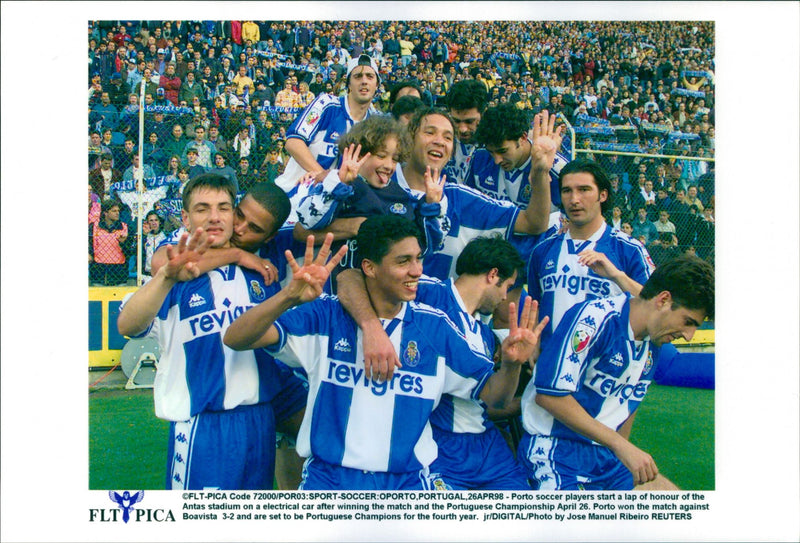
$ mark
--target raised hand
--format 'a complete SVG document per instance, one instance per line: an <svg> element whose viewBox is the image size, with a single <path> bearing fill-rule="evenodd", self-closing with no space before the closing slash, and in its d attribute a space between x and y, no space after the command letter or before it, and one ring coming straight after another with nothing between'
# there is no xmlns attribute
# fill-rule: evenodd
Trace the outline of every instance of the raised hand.
<svg viewBox="0 0 800 543"><path fill-rule="evenodd" d="M538 324L538 302L527 296L524 302L522 313L517 321L517 306L512 301L509 305L509 334L501 345L502 361L522 364L526 361L535 361L539 353L541 333L549 321L549 317L545 316Z"/></svg>
<svg viewBox="0 0 800 543"><path fill-rule="evenodd" d="M189 240L188 232L183 233L176 247L168 244L166 248L167 254L167 262L164 266L164 270L165 278L177 281L188 281L199 276L200 272L197 263L213 241L213 236L208 236L202 228L197 228Z"/></svg>
<svg viewBox="0 0 800 543"><path fill-rule="evenodd" d="M578 263L587 266L598 275L606 278L613 279L619 274L619 270L608 258L605 254L600 252L589 249L587 249L579 253Z"/></svg>
<svg viewBox="0 0 800 543"><path fill-rule="evenodd" d="M352 182L357 178L359 170L370 156L369 152L365 153L359 160L358 157L361 151L361 145L350 144L342 153L342 162L338 172L339 178L342 182L348 184Z"/></svg>
<svg viewBox="0 0 800 543"><path fill-rule="evenodd" d="M446 180L446 175L440 176L439 170L435 169L431 170L430 166L427 166L424 176L425 183L426 199L426 203L437 203L441 201Z"/></svg>
<svg viewBox="0 0 800 543"><path fill-rule="evenodd" d="M544 110L534 116L533 127L531 133L532 144L531 149L532 168L549 170L552 166L554 162L556 153L560 147L563 137L564 126L562 124L555 128L556 115L550 115L547 110Z"/></svg>
<svg viewBox="0 0 800 543"><path fill-rule="evenodd" d="M297 304L312 301L321 295L323 288L332 271L346 254L348 247L344 245L331 257L331 247L334 237L332 233L328 233L315 259L314 256L314 235L307 236L305 257L303 267L299 266L290 250L285 251L286 257L292 272L292 280L286 288L287 295Z"/></svg>
<svg viewBox="0 0 800 543"><path fill-rule="evenodd" d="M264 284L269 285L278 279L278 271L272 262L267 259L263 259L252 253L243 250L237 262L239 266L250 269L260 274L264 279Z"/></svg>

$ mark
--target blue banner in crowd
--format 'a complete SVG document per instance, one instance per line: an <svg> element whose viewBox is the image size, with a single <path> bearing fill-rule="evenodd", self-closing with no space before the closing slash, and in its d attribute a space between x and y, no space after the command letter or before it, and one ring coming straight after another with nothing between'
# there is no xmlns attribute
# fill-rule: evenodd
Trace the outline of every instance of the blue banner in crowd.
<svg viewBox="0 0 800 543"><path fill-rule="evenodd" d="M580 134L608 135L615 135L615 129L609 126L577 126L574 129L575 133Z"/></svg>
<svg viewBox="0 0 800 543"><path fill-rule="evenodd" d="M174 177L168 176L157 176L143 179L145 190L150 190L165 186L169 188L175 188L180 186L180 181ZM137 190L136 180L129 180L125 181L121 181L111 184L109 192L112 195L117 192L128 192Z"/></svg>
<svg viewBox="0 0 800 543"><path fill-rule="evenodd" d="M679 140L699 140L700 136L698 134L690 133L686 133L677 131L669 133L668 139L672 141Z"/></svg>
<svg viewBox="0 0 800 543"><path fill-rule="evenodd" d="M607 119L603 119L598 117L591 116L586 114L580 114L576 116L576 120L582 123L596 125L607 126L611 124Z"/></svg>
<svg viewBox="0 0 800 543"><path fill-rule="evenodd" d="M668 126L649 122L643 121L641 124L641 126L645 131L658 133L661 134L668 134L672 132L672 128Z"/></svg>
<svg viewBox="0 0 800 543"><path fill-rule="evenodd" d="M169 216L180 216L182 209L182 199L180 198L167 199L165 198L155 204L155 211L163 218Z"/></svg>
<svg viewBox="0 0 800 543"><path fill-rule="evenodd" d="M182 107L171 105L145 105L145 113L152 113L159 112L167 114L193 114L193 110L188 107Z"/></svg>
<svg viewBox="0 0 800 543"><path fill-rule="evenodd" d="M264 106L257 108L257 111L265 111L271 114L277 114L284 113L297 114L303 111L303 108L291 108L275 106Z"/></svg>
<svg viewBox="0 0 800 543"><path fill-rule="evenodd" d="M689 96L694 97L705 98L705 92L701 91L694 91L687 89L680 88L676 88L671 90L671 94L677 94L683 96Z"/></svg>
<svg viewBox="0 0 800 543"><path fill-rule="evenodd" d="M593 142L593 146L597 149L601 150L605 150L625 152L640 153L642 152L642 148L637 144L610 143L608 142Z"/></svg>

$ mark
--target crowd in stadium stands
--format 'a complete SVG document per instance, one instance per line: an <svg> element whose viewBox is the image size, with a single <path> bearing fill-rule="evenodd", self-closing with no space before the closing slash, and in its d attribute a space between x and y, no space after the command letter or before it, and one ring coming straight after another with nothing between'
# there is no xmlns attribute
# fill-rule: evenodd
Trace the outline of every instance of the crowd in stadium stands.
<svg viewBox="0 0 800 543"><path fill-rule="evenodd" d="M138 170L149 180L145 214L155 210L159 229L168 232L179 226L181 188L192 178L206 171L229 176L242 194L259 181L275 181L290 158L284 146L287 129L300 111L322 93L345 95L347 62L364 54L373 58L381 73L374 107L388 114L398 94L392 89L412 83L425 104L445 108L449 88L459 80L474 79L486 86L490 107L508 102L532 115L544 109L564 116L574 128L574 144L582 157L597 160L612 177L616 206L606 220L644 242L657 264L687 250L713 260L715 111L713 22L538 22L366 21L93 21L88 26L88 118L91 280L96 284L122 284L129 278L117 268L136 251L121 241L108 257L97 258L98 247L137 230L132 213ZM143 136L140 142L139 111L142 80L145 110ZM144 165L137 159L140 145L144 153Z"/></svg>

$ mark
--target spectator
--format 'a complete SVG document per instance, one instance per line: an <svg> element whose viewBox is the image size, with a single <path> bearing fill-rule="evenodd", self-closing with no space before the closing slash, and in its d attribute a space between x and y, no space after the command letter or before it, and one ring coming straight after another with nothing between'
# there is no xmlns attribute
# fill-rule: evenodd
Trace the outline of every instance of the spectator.
<svg viewBox="0 0 800 543"><path fill-rule="evenodd" d="M254 140L251 138L248 126L241 126L237 135L232 142L232 150L236 158L241 158L248 157L255 148Z"/></svg>
<svg viewBox="0 0 800 543"><path fill-rule="evenodd" d="M256 89L253 79L247 75L247 65L244 64L239 66L237 75L233 78L232 82L236 87L236 94L239 96L243 96L246 91L248 95L253 94Z"/></svg>
<svg viewBox="0 0 800 543"><path fill-rule="evenodd" d="M100 96L100 103L92 108L89 118L90 123L94 124L99 129L108 129L115 130L119 122L119 114L118 110L111 102L109 92L103 91Z"/></svg>
<svg viewBox="0 0 800 543"><path fill-rule="evenodd" d="M95 130L90 133L89 142L89 157L88 166L90 170L99 166L100 165L101 157L106 154L111 154L110 148L104 144L100 133Z"/></svg>
<svg viewBox="0 0 800 543"><path fill-rule="evenodd" d="M142 231L144 238L142 245L144 250L144 259L143 272L147 275L151 275L151 263L153 254L158 247L167 238L162 229L161 219L155 211L151 211L147 213L145 220L142 225Z"/></svg>
<svg viewBox="0 0 800 543"><path fill-rule="evenodd" d="M100 220L101 216L101 205L98 196L93 192L91 183L88 188L88 223L91 224L96 223Z"/></svg>
<svg viewBox="0 0 800 543"><path fill-rule="evenodd" d="M237 193L239 192L239 188L238 179L236 175L236 171L231 167L227 165L225 156L221 153L218 152L214 154L214 162L215 166L206 170L210 173L221 175L229 179L232 183Z"/></svg>
<svg viewBox="0 0 800 543"><path fill-rule="evenodd" d="M274 182L282 174L285 167L283 163L279 160L279 150L277 146L273 146L268 148L265 158L259 169L259 177L261 181L265 181Z"/></svg>
<svg viewBox="0 0 800 543"><path fill-rule="evenodd" d="M305 82L300 82L298 86L297 101L296 107L300 108L304 108L308 106L313 101L315 97L314 93L310 92L309 85Z"/></svg>
<svg viewBox="0 0 800 543"><path fill-rule="evenodd" d="M196 148L187 148L186 163L186 168L189 178L191 179L206 172L206 168L199 163L199 154Z"/></svg>
<svg viewBox="0 0 800 543"><path fill-rule="evenodd" d="M166 66L166 70L160 78L159 83L159 87L164 90L164 98L173 105L177 106L179 102L179 94L181 86L181 81L175 72L175 65L170 63Z"/></svg>
<svg viewBox="0 0 800 543"><path fill-rule="evenodd" d="M196 151L198 156L197 163L204 168L208 168L212 167L212 157L218 151L214 144L205 140L205 128L199 126L195 128L195 139L187 143L183 152L183 156L188 158L188 152L191 148Z"/></svg>
<svg viewBox="0 0 800 543"><path fill-rule="evenodd" d="M293 90L291 80L286 80L283 89L277 93L275 100L275 104L277 107L290 108L298 107L298 94Z"/></svg>
<svg viewBox="0 0 800 543"><path fill-rule="evenodd" d="M646 207L638 207L636 217L632 223L633 237L637 239L645 238L643 243L645 246L657 238L658 232L654 224L648 219Z"/></svg>
<svg viewBox="0 0 800 543"><path fill-rule="evenodd" d="M150 164L145 163L141 169L140 166L140 160L138 152L132 155L132 162L131 166L127 168L123 174L122 179L124 181L136 181L141 170L142 179L147 179L155 177L155 172L153 168Z"/></svg>
<svg viewBox="0 0 800 543"><path fill-rule="evenodd" d="M128 271L127 261L122 246L128 238L128 229L126 224L120 220L121 203L116 200L106 199L102 202L100 220L89 225L89 257L90 279L92 283L106 286L123 284L127 281Z"/></svg>
<svg viewBox="0 0 800 543"><path fill-rule="evenodd" d="M250 169L250 157L245 156L238 159L238 166L236 170L236 176L238 180L240 192L244 192L245 193L249 191L251 187L259 182L258 173L255 169Z"/></svg>
<svg viewBox="0 0 800 543"><path fill-rule="evenodd" d="M202 84L195 79L195 72L190 71L185 74L185 81L180 86L178 97L179 102L185 101L188 104L192 104L195 97L202 101L205 98Z"/></svg>
<svg viewBox="0 0 800 543"><path fill-rule="evenodd" d="M679 249L677 237L673 233L665 232L660 232L659 237L655 240L647 247L652 259L657 267L661 266L667 262L681 255L681 250Z"/></svg>
<svg viewBox="0 0 800 543"><path fill-rule="evenodd" d="M702 213L704 209L704 205L698 196L698 189L696 185L690 185L687 190L686 195L685 203L691 207L693 205L697 207L698 212Z"/></svg>
<svg viewBox="0 0 800 543"><path fill-rule="evenodd" d="M112 160L111 154L106 153L100 157L100 165L96 168L89 172L89 185L97 196L101 198L107 198L112 185L117 182L122 180L122 174L116 169L111 166Z"/></svg>
<svg viewBox="0 0 800 543"><path fill-rule="evenodd" d="M188 142L188 141L184 134L183 126L179 123L175 122L172 126L170 134L166 139L163 145L164 153L170 156L178 155L180 157L184 155L184 151Z"/></svg>
<svg viewBox="0 0 800 543"><path fill-rule="evenodd" d="M657 231L660 233L665 233L676 234L676 229L675 224L670 221L670 215L668 210L661 210L659 213L659 219L654 223Z"/></svg>

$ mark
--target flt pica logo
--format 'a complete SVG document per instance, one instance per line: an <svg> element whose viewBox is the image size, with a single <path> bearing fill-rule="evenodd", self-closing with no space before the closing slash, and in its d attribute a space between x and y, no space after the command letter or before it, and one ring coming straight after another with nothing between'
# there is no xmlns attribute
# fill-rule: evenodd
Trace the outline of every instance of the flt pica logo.
<svg viewBox="0 0 800 543"><path fill-rule="evenodd" d="M90 509L90 522L117 522L121 521L126 524L130 521L139 522L176 522L172 510L141 508L134 507L143 500L145 494L143 490L132 492L127 490L122 492L116 491L108 491L109 499L116 504L116 508L110 509Z"/></svg>

